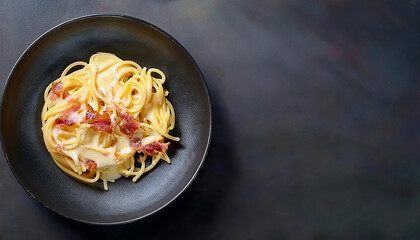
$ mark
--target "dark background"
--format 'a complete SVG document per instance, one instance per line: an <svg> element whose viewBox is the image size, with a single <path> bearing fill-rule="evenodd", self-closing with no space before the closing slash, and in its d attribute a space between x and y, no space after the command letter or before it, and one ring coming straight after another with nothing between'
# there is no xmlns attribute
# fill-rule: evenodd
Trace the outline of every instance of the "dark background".
<svg viewBox="0 0 420 240"><path fill-rule="evenodd" d="M74 222L49 211L30 197L20 186L1 155L0 170L0 239L79 239L110 238L199 239L420 239L420 62L420 1L319 0L315 1L231 1L158 0L152 1L22 1L2 0L0 4L0 81L2 89L13 65L25 48L45 31L62 22L82 15L103 13L124 14L140 18L157 25L177 39L194 57L206 77L213 105L214 123L213 141L206 161L195 182L172 204L156 214L132 224L116 226L93 226Z"/></svg>

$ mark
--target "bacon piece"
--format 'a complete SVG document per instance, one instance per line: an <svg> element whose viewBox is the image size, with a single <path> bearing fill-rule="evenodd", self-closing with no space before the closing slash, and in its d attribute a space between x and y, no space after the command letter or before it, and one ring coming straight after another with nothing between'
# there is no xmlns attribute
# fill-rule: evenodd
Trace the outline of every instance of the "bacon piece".
<svg viewBox="0 0 420 240"><path fill-rule="evenodd" d="M63 83L61 82L57 83L55 81L52 85L52 92L58 95L60 95L63 89Z"/></svg>
<svg viewBox="0 0 420 240"><path fill-rule="evenodd" d="M156 141L149 144L143 146L143 152L149 155L151 155L155 152L153 151L164 152L167 150L167 149L169 145L169 141L168 143L160 143Z"/></svg>
<svg viewBox="0 0 420 240"><path fill-rule="evenodd" d="M97 168L97 165L95 161L90 159L86 159L85 164L87 169L91 172L95 172Z"/></svg>
<svg viewBox="0 0 420 240"><path fill-rule="evenodd" d="M112 123L110 118L107 112L102 113L104 114L99 114L98 112L94 111L92 107L89 105L87 105L88 109L85 116L86 120L87 123L91 124L91 129L95 131L101 131L109 133L112 133L113 129L112 128Z"/></svg>
<svg viewBox="0 0 420 240"><path fill-rule="evenodd" d="M104 113L104 115L99 115L101 116L100 119L94 121L91 127L93 131L101 131L109 133L113 133L111 132L113 131L111 121L108 114Z"/></svg>
<svg viewBox="0 0 420 240"><path fill-rule="evenodd" d="M135 120L132 116L125 112L117 112L118 116L123 119L123 123L120 127L121 132L131 137L137 130L140 126L140 123Z"/></svg>
<svg viewBox="0 0 420 240"><path fill-rule="evenodd" d="M55 102L56 102L56 101L60 96L54 93L55 92L50 92L49 95L49 99Z"/></svg>
<svg viewBox="0 0 420 240"><path fill-rule="evenodd" d="M69 93L67 92L69 91L64 91L63 94L63 99L67 100L65 101L70 100L71 97Z"/></svg>
<svg viewBox="0 0 420 240"><path fill-rule="evenodd" d="M70 94L66 91L63 92L63 83L61 82L55 83L55 81L52 85L52 90L49 95L50 100L55 101L62 95L63 99L68 100L70 99Z"/></svg>
<svg viewBox="0 0 420 240"><path fill-rule="evenodd" d="M142 145L141 139L139 138L133 138L131 139L130 140L130 147L140 153L141 152L143 152L148 155L152 155L155 151L160 152L166 152L167 149L170 143L162 143L155 141L146 145Z"/></svg>
<svg viewBox="0 0 420 240"><path fill-rule="evenodd" d="M87 109L86 115L85 117L87 122L90 124L92 124L98 117L99 113L93 110L93 108L89 105L87 105L88 111Z"/></svg>
<svg viewBox="0 0 420 240"><path fill-rule="evenodd" d="M80 121L80 120L77 115L77 111L79 110L81 106L79 102L78 104L76 104L67 109L62 113L59 116L55 121L56 124L62 124L66 125L71 126L76 123Z"/></svg>
<svg viewBox="0 0 420 240"><path fill-rule="evenodd" d="M129 143L130 147L138 152L141 152L142 147L142 143L140 138L132 138Z"/></svg>

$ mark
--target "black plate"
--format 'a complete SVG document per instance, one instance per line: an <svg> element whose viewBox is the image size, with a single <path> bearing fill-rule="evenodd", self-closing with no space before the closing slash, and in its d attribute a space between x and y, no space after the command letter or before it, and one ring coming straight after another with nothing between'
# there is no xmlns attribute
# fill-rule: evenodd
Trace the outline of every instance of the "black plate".
<svg viewBox="0 0 420 240"><path fill-rule="evenodd" d="M46 207L66 217L87 223L106 224L113 224L129 222L142 218L159 210L175 199L193 180L204 160L209 145L211 132L211 109L208 93L204 79L196 63L186 50L171 36L155 26L142 20L124 16L94 15L80 18L66 22L50 30L34 42L23 54L13 68L6 85L2 101L1 118L2 145L8 164L21 184L27 192ZM43 103L43 91L50 82L57 79L66 66L75 61L88 61L90 56L97 52L106 52L113 53L125 60L132 60L146 67L158 67L168 76L164 88L170 91L169 99L174 106L176 115L176 127L172 134L181 137L180 143L173 143L168 153L172 161L171 166L163 162L157 167L134 184L130 179L122 178L109 185L109 191L102 190L102 184L85 185L69 177L56 166L45 146L42 138L40 113Z"/></svg>

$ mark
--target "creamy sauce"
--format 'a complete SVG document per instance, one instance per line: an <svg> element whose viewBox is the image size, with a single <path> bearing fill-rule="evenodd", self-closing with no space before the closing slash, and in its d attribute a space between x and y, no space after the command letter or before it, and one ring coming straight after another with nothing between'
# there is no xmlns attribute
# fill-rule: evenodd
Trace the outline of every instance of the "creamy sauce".
<svg viewBox="0 0 420 240"><path fill-rule="evenodd" d="M158 101L156 96L154 95L152 95L149 101L144 107L142 110L141 115L144 120L151 120L154 116L154 106L158 104Z"/></svg>
<svg viewBox="0 0 420 240"><path fill-rule="evenodd" d="M123 156L132 155L135 151L130 146L130 141L128 137L122 137L118 136L117 138L117 142L115 148L116 146L116 153L119 155L125 155ZM126 157L123 157L123 159L126 159Z"/></svg>
<svg viewBox="0 0 420 240"><path fill-rule="evenodd" d="M79 146L69 151L71 156L77 157L79 161L84 162L89 159L94 161L97 165L97 171L107 172L106 174L102 173L101 178L105 180L112 180L120 177L116 167L118 163L118 159L115 153L118 150L116 145L110 147L104 148L100 146L99 139L99 134L97 134L88 128L81 128L76 129L81 137L81 142Z"/></svg>
<svg viewBox="0 0 420 240"><path fill-rule="evenodd" d="M162 138L161 136L158 132L154 131L153 130L152 134L146 137L141 138L142 145L146 145L152 143L156 141L158 141Z"/></svg>
<svg viewBox="0 0 420 240"><path fill-rule="evenodd" d="M102 179L109 181L115 180L121 177L122 176L118 171L118 166L114 165L115 166L112 166L103 171L101 174Z"/></svg>
<svg viewBox="0 0 420 240"><path fill-rule="evenodd" d="M123 111L129 102L128 99L121 99L118 95L123 89L124 83L119 81L121 74L129 73L132 67L126 66L118 66L118 64L114 64L111 68L110 65L116 62L121 61L121 59L111 54L101 53L92 58L90 62L99 72L97 76L96 85L99 91L105 98L104 100L111 105L115 105Z"/></svg>
<svg viewBox="0 0 420 240"><path fill-rule="evenodd" d="M80 125L76 129L77 134L80 138L80 142L77 147L69 148L64 147L60 151L71 157L75 163L79 166L89 160L94 160L97 166L96 171L101 171L101 179L111 181L122 177L118 172L118 165L122 163L135 152L130 146L130 140L128 136L116 136L116 143L109 147L105 148L101 145L99 139L100 135L90 129L90 124L79 124L86 114L87 108L86 104L83 104L79 111L72 113L68 119ZM97 71L96 85L99 91L109 108L111 121L113 126L117 125L116 116L117 118L116 109L124 110L128 99L122 99L118 96L119 92L123 90L124 84L118 80L123 75L130 72L131 67L119 66L115 63L122 60L114 55L102 53L94 55L90 61L92 68ZM156 131L147 132L147 135L141 128L132 136L135 138L140 138L143 146L162 139L162 136ZM152 94L152 97L141 113L144 119L152 119L154 116L154 108L158 101ZM61 126L57 125L53 130L53 137L59 145L63 144L58 141L58 137L62 132ZM106 110L100 107L99 112Z"/></svg>

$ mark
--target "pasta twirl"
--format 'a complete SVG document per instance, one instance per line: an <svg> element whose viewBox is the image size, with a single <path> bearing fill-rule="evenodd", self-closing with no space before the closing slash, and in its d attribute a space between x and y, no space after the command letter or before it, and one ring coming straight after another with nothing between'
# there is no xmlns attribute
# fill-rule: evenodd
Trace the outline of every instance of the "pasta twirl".
<svg viewBox="0 0 420 240"><path fill-rule="evenodd" d="M86 183L92 183L102 179L105 190L108 190L108 182L113 182L122 176L129 177L135 182L146 172L154 168L161 159L170 164L170 159L166 152L170 142L164 143L165 139L179 141L179 138L168 134L174 128L175 120L175 115L173 107L166 97L169 93L162 85L166 79L164 73L158 69L142 67L133 61L124 61L111 53L98 53L91 56L89 63L81 62L72 63L62 72L61 76L47 87L44 94L45 103L42 112L42 129L45 145L59 168L72 177ZM151 157L151 163L145 161Z"/></svg>

